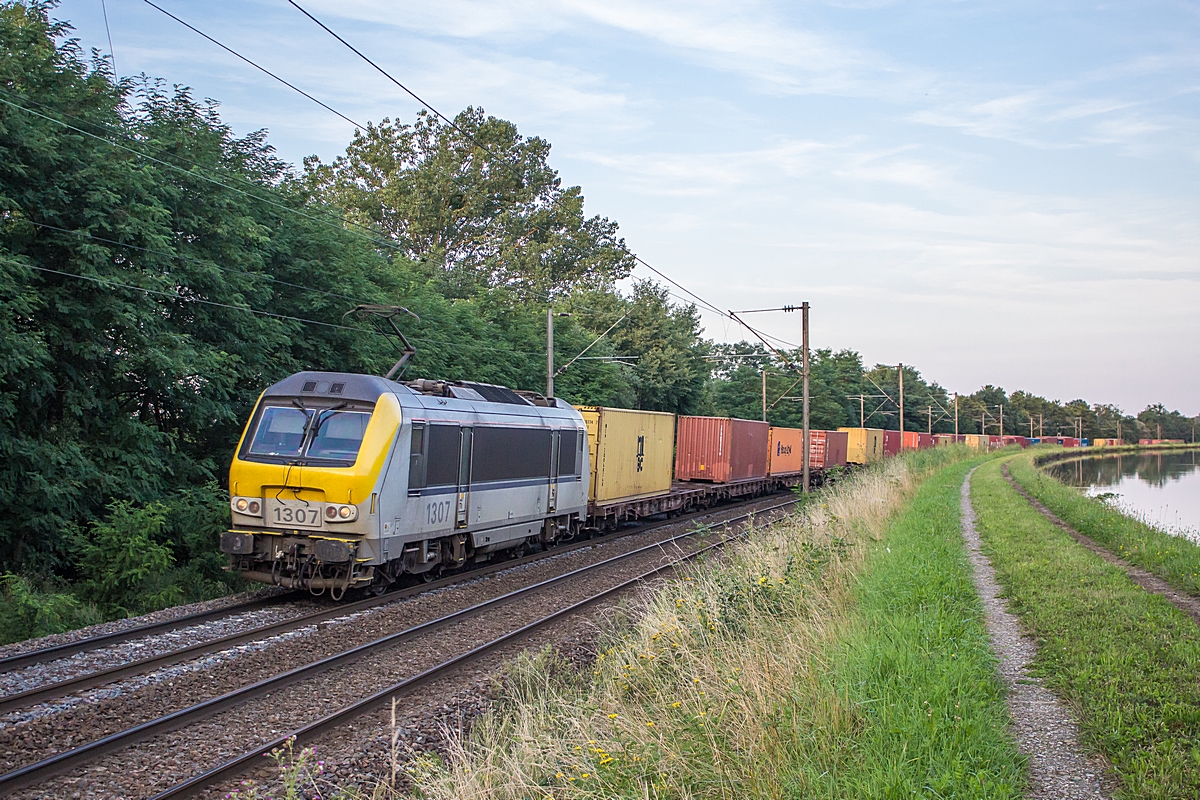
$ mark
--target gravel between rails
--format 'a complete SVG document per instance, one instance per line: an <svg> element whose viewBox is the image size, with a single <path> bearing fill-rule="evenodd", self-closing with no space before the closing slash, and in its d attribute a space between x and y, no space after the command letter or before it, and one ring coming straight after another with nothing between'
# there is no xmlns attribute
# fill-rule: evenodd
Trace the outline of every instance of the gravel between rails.
<svg viewBox="0 0 1200 800"><path fill-rule="evenodd" d="M407 627L431 620L487 599L676 534L688 525L730 517L782 502L778 495L717 510L702 518L686 520L659 529L610 540L598 539L593 546L560 554L539 561L446 587L390 604L298 630L275 641L255 643L167 669L165 679L149 679L144 676L90 692L68 704L55 701L60 713L36 716L0 729L0 762L7 771L189 705ZM333 705L308 695L307 705L286 718L274 715L285 730ZM251 741L243 735L229 745L235 751ZM382 671L394 680L397 668L404 669L404 661ZM646 554L629 560L640 565L632 575L644 570ZM571 582L597 580L599 576L589 575ZM457 641L455 636L443 630L446 642ZM153 740L133 749L139 752L153 744ZM329 675L357 668L352 664ZM419 643L400 651L420 650ZM303 691L293 686L288 695Z"/></svg>
<svg viewBox="0 0 1200 800"><path fill-rule="evenodd" d="M260 599L286 593L288 590L277 587L263 587L252 590L209 600L169 608L143 615L98 624L74 630L0 646L0 658L5 658L96 636L103 635L208 611L225 608Z"/></svg>
<svg viewBox="0 0 1200 800"><path fill-rule="evenodd" d="M257 609L100 648L77 653L60 659L0 674L0 694L8 696L57 682L71 679L227 636L262 625L296 618L317 609L320 605L315 601L303 600L294 603ZM0 717L0 726L14 718L24 718L23 712Z"/></svg>
<svg viewBox="0 0 1200 800"><path fill-rule="evenodd" d="M1077 724L1066 705L1028 671L1038 649L1035 642L1023 634L1018 618L1010 612L1000 596L1001 590L990 562L981 550L970 493L972 469L963 482L961 493L962 532L974 572L974 581L984 607L986 625L994 652L999 660L999 672L1006 691L1006 702L1013 721L1012 730L1021 753L1029 758L1029 800L1102 800L1110 795L1102 787L1103 763L1084 756L1079 746Z"/></svg>

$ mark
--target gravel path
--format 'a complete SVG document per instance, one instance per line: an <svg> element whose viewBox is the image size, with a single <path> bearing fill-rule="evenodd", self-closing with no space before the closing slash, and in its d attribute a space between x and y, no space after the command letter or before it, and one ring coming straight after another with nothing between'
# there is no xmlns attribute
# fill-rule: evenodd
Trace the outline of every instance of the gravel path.
<svg viewBox="0 0 1200 800"><path fill-rule="evenodd" d="M1000 589L989 561L980 548L980 539L975 526L975 513L970 500L970 482L973 469L964 481L961 492L962 531L974 571L974 582L983 601L986 623L993 649L1000 661L999 671L1006 690L1007 702L1020 752L1028 757L1030 786L1026 796L1034 800L1070 800L1108 797L1101 784L1103 766L1083 755L1079 747L1077 727L1067 707L1027 670L1036 654L1036 644L1023 634L1017 617L1009 612L1000 597Z"/></svg>
<svg viewBox="0 0 1200 800"><path fill-rule="evenodd" d="M1004 476L1011 486L1036 510L1079 543L1109 563L1121 567L1132 581L1148 591L1161 595L1200 624L1200 599L1174 589L1166 581L1139 567L1133 565L1120 558L1088 537L1080 533L1062 520L1030 494L1012 478L1007 463L1002 468Z"/></svg>

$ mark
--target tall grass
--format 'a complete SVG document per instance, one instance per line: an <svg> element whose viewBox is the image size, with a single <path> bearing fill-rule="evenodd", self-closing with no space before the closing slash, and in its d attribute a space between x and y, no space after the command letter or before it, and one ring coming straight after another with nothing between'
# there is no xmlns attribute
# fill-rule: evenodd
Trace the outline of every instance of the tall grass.
<svg viewBox="0 0 1200 800"><path fill-rule="evenodd" d="M842 639L857 590L856 577L892 521L930 472L969 456L965 448L949 447L908 454L871 468L824 492L785 522L758 530L715 562L697 565L644 598L636 608L602 632L603 647L591 670L580 672L548 650L519 658L511 667L498 703L464 736L452 736L448 759L421 758L408 766L410 783L419 797L473 800L609 797L787 797L830 791L853 749L847 746L871 726L870 711L833 672L845 656ZM925 720L922 698L909 698Z"/></svg>

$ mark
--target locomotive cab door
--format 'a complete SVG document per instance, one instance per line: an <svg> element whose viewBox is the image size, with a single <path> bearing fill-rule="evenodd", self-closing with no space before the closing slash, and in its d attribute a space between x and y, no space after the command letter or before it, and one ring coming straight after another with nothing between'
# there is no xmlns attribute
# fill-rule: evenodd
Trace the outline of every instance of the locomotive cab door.
<svg viewBox="0 0 1200 800"><path fill-rule="evenodd" d="M467 528L469 519L471 459L472 455L473 427L462 427L461 430L455 526L456 529Z"/></svg>
<svg viewBox="0 0 1200 800"><path fill-rule="evenodd" d="M557 499L559 468L560 431L553 431L551 437L550 460L549 480L547 510L549 513L555 511L557 507Z"/></svg>

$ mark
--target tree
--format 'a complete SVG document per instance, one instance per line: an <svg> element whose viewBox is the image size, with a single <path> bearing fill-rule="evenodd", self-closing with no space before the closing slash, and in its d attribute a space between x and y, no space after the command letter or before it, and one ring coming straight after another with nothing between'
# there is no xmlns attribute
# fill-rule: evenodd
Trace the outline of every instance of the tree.
<svg viewBox="0 0 1200 800"><path fill-rule="evenodd" d="M630 273L634 260L617 233L617 224L602 217L585 217L580 187L563 188L557 172L548 166L549 143L537 137L522 137L513 123L485 115L482 108L467 108L449 124L423 110L411 126L386 119L357 132L345 155L326 165L313 156L305 160L305 180L314 197L346 210L352 220L386 236L401 255L427 265L449 297L468 298L488 287L505 287L520 301L550 302L580 289L607 288Z"/></svg>

